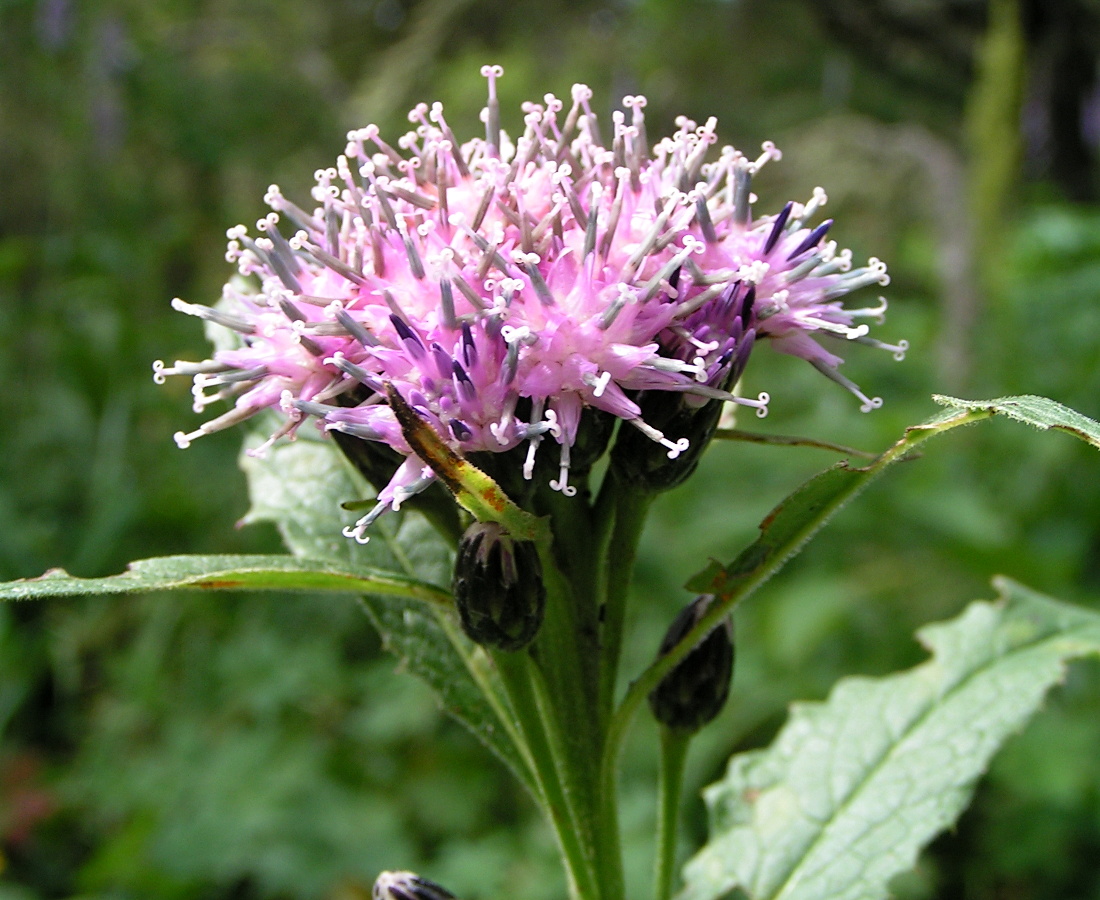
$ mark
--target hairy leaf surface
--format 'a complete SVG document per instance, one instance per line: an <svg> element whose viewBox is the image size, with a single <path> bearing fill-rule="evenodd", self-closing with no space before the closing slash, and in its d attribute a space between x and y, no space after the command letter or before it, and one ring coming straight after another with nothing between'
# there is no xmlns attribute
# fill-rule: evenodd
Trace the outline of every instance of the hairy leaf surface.
<svg viewBox="0 0 1100 900"><path fill-rule="evenodd" d="M262 590L334 592L356 594L365 592L404 597L441 604L449 602L449 594L437 586L396 572L379 571L366 567L349 568L331 561L308 559L286 555L192 555L162 557L132 562L123 574L100 578L78 578L56 568L39 577L0 585L0 600L39 599L49 597L132 593L183 589L218 590Z"/></svg>
<svg viewBox="0 0 1100 900"><path fill-rule="evenodd" d="M294 552L346 561L356 566L370 566L403 577L426 581L442 588L450 583L452 552L446 541L420 516L414 513L387 513L372 526L373 538L365 545L343 536L340 531L359 515L342 510L341 503L373 494L330 443L303 440L274 447L263 459L242 455L242 466L249 478L252 508L245 521L272 521ZM364 594L363 604L387 647L413 673L433 687L445 709L462 722L529 786L527 771L506 728L510 717L504 706L497 676L478 649L462 635L450 610L372 591Z"/></svg>
<svg viewBox="0 0 1100 900"><path fill-rule="evenodd" d="M872 900L887 897L890 878L912 867L921 848L958 818L995 751L1034 714L1048 689L1063 678L1067 660L1100 652L1100 614L1048 599L1006 579L998 579L999 601L973 603L958 619L925 627L918 634L933 658L911 670L881 679L851 678L838 683L826 702L795 705L788 722L768 749L734 756L723 779L704 791L710 818L710 841L685 867L685 888L679 900L714 900L738 886L754 900Z"/></svg>

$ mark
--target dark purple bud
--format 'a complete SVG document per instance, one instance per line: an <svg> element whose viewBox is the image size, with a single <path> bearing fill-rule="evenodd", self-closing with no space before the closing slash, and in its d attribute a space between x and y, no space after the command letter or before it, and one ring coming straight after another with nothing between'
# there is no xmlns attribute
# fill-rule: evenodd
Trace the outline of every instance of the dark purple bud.
<svg viewBox="0 0 1100 900"><path fill-rule="evenodd" d="M693 734L714 719L723 707L728 697L734 664L733 627L728 617L698 643L662 680L649 696L649 704L656 719L668 728ZM677 616L668 630L660 646L658 657L664 656L684 638L709 610L715 598L707 593L698 597Z"/></svg>
<svg viewBox="0 0 1100 900"><path fill-rule="evenodd" d="M455 563L452 589L463 630L469 638L479 644L511 652L520 650L534 639L542 623L545 605L545 592L538 555L533 542L515 540L496 523L476 523L467 529L460 542Z"/></svg>
<svg viewBox="0 0 1100 900"><path fill-rule="evenodd" d="M374 885L372 893L373 900L455 900L455 896L438 884L408 871L386 871L379 875Z"/></svg>
<svg viewBox="0 0 1100 900"><path fill-rule="evenodd" d="M817 245L827 232L833 223L833 219L828 219L823 222L812 230L806 237L788 256L786 260L790 261Z"/></svg>
<svg viewBox="0 0 1100 900"><path fill-rule="evenodd" d="M721 408L721 402L711 401L698 408L687 406L678 395L663 391L648 391L639 396L642 418L671 441L688 440L687 448L670 459L666 448L637 429L620 429L612 449L612 464L620 477L640 490L656 493L669 490L685 481L697 468L702 453L713 435Z"/></svg>
<svg viewBox="0 0 1100 900"><path fill-rule="evenodd" d="M768 236L763 248L763 254L769 254L776 244L788 220L793 207L793 202L789 201L776 217L771 231Z"/></svg>

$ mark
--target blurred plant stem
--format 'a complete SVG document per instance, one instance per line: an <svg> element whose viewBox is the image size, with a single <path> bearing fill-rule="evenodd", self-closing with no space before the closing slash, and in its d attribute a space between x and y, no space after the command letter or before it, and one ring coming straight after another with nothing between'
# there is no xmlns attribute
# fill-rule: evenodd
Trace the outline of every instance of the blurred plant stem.
<svg viewBox="0 0 1100 900"><path fill-rule="evenodd" d="M347 106L347 114L351 122L375 121L391 119L403 105L412 85L439 56L444 43L452 34L455 19L471 4L472 0L431 0L416 7L415 16L405 37L387 48L370 68L371 75L362 82Z"/></svg>
<svg viewBox="0 0 1100 900"><path fill-rule="evenodd" d="M963 121L968 158L969 204L973 231L972 240L976 274L986 304L1000 293L1008 248L1005 238L1005 221L1009 214L1022 156L1021 119L1023 87L1026 71L1026 49L1019 0L990 0L987 30L978 51L975 76L967 102ZM966 320L952 323L962 334L971 333L980 313L980 304L967 312Z"/></svg>

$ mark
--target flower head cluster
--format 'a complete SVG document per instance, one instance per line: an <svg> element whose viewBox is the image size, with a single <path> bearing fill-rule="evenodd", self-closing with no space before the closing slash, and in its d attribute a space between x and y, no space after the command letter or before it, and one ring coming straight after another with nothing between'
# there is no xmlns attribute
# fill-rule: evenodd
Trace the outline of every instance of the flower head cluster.
<svg viewBox="0 0 1100 900"><path fill-rule="evenodd" d="M432 483L433 473L413 454L385 397L388 384L457 452L503 452L527 443L524 476L531 478L537 449L548 438L558 445L559 467L551 487L570 495L570 453L585 409L601 410L638 429L674 457L685 450L686 439L672 440L643 420L638 400L644 391L676 392L689 407L725 399L766 413L768 397L742 398L730 393L757 339L770 338L776 348L804 358L857 395L865 411L880 404L835 371L842 360L819 344L819 337L873 344L903 355L905 343L891 347L869 338L861 319L880 319L886 305L847 310L840 299L854 289L889 281L880 261L853 270L849 253L824 240L830 223L808 224L827 198L819 188L807 204L790 203L777 215L754 218L750 181L766 162L781 155L769 142L755 159L726 146L712 162L705 159L716 139L714 119L702 125L680 118L677 132L648 147L641 97L627 97L612 118L611 145L602 144L587 87L575 85L569 107L553 95L524 106L524 132L514 143L502 132L495 88L499 67L484 67L490 94L483 117L487 135L460 145L438 105L419 105L409 114L413 128L392 147L373 125L353 132L335 167L317 171L311 212L298 207L272 185L265 198L273 211L257 223L258 237L241 226L230 230L227 258L254 283L235 279L217 309L174 300L175 309L222 324L240 335L239 345L200 363L154 364L156 381L174 373L193 376L196 411L220 399L233 401L232 410L175 439L180 446L273 407L285 417L271 441L293 433L310 416L324 429L386 444L407 458L378 497L378 506L347 533L361 541L372 518Z"/></svg>

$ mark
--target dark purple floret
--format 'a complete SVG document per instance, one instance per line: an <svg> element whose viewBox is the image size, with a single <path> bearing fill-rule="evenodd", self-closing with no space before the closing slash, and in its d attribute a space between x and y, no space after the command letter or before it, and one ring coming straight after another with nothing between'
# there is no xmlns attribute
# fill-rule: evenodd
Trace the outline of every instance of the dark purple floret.
<svg viewBox="0 0 1100 900"><path fill-rule="evenodd" d="M395 328L399 337L413 356L418 359L423 358L425 352L425 348L422 340L418 334L406 323L398 316L391 314L389 317Z"/></svg>
<svg viewBox="0 0 1100 900"><path fill-rule="evenodd" d="M753 284L746 292L743 298L741 307L740 316L742 327L748 329L755 302L756 294L756 288Z"/></svg>
<svg viewBox="0 0 1100 900"><path fill-rule="evenodd" d="M476 364L478 356L473 336L472 330L469 323L465 322L462 325L462 351L463 359L467 367L472 367Z"/></svg>
<svg viewBox="0 0 1100 900"><path fill-rule="evenodd" d="M812 230L805 238L787 257L787 261L791 261L800 255L818 244L827 232L833 223L833 219L828 219L823 222Z"/></svg>
<svg viewBox="0 0 1100 900"><path fill-rule="evenodd" d="M793 207L793 202L789 201L777 216L763 248L763 254L769 254L776 244L788 220Z"/></svg>

